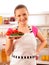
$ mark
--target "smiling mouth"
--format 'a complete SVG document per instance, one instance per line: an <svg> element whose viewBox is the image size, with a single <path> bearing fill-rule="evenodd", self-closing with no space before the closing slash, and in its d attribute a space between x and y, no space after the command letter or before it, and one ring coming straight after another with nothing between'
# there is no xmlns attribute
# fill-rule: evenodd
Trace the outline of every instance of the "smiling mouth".
<svg viewBox="0 0 49 65"><path fill-rule="evenodd" d="M22 21L20 22L24 22L26 21Z"/></svg>
<svg viewBox="0 0 49 65"><path fill-rule="evenodd" d="M27 20L21 20L21 22L25 22Z"/></svg>
<svg viewBox="0 0 49 65"><path fill-rule="evenodd" d="M23 22L27 21L27 18L25 18L25 19L20 22Z"/></svg>

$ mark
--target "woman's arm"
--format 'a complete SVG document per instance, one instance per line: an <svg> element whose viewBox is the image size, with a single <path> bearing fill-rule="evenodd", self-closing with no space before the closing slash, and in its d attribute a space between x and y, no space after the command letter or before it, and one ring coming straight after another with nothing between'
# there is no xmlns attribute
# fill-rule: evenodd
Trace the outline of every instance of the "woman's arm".
<svg viewBox="0 0 49 65"><path fill-rule="evenodd" d="M46 40L40 31L38 30L37 34L37 38L41 41L41 43L37 49L36 52L38 55L39 53L45 46L47 42Z"/></svg>
<svg viewBox="0 0 49 65"><path fill-rule="evenodd" d="M5 50L8 56L12 53L14 45L13 44L13 38L10 38L8 35L6 41L6 46Z"/></svg>

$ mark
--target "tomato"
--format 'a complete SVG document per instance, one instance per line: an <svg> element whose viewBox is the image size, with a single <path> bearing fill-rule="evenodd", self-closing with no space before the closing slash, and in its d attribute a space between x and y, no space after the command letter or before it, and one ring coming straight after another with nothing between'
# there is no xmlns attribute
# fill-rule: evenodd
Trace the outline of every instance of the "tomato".
<svg viewBox="0 0 49 65"><path fill-rule="evenodd" d="M18 33L18 30L13 30L13 33Z"/></svg>
<svg viewBox="0 0 49 65"><path fill-rule="evenodd" d="M8 31L6 33L6 35L10 36L8 35L12 34Z"/></svg>
<svg viewBox="0 0 49 65"><path fill-rule="evenodd" d="M8 34L8 36L14 33L13 32L13 31L10 27L6 33L7 36Z"/></svg>

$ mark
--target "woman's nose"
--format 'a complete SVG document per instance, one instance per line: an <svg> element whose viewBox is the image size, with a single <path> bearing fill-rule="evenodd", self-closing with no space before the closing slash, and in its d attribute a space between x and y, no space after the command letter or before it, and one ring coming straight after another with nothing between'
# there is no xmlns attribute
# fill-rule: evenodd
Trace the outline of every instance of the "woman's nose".
<svg viewBox="0 0 49 65"><path fill-rule="evenodd" d="M21 20L25 19L24 18L24 16L21 16Z"/></svg>

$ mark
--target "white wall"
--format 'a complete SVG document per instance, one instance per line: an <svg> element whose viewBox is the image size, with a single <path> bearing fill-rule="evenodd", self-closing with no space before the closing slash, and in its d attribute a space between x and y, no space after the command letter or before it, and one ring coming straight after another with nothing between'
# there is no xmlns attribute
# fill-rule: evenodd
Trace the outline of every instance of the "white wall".
<svg viewBox="0 0 49 65"><path fill-rule="evenodd" d="M28 22L29 20L28 24L31 25L45 25L45 15L32 15L34 16L29 16L28 20L29 18Z"/></svg>
<svg viewBox="0 0 49 65"><path fill-rule="evenodd" d="M29 13L34 14L38 13L42 13L46 11L49 11L49 0L0 0L0 15L13 15L13 11L16 5L17 6L19 4L24 4L28 7Z"/></svg>
<svg viewBox="0 0 49 65"><path fill-rule="evenodd" d="M13 16L14 15L14 9L18 4L23 4L27 6L28 9L30 14L41 14L41 13L49 12L49 0L0 0L0 15L2 15L2 16ZM43 25L45 23L45 20L43 16L41 17L41 16L37 16L37 17L36 16L35 17L33 17L33 21L35 22L33 24L41 24L43 22ZM32 24L32 16L29 21L31 21L31 24ZM38 20L38 19L40 19ZM41 21L43 21L41 22ZM43 17L43 18L42 18ZM30 23L29 24L30 24Z"/></svg>

